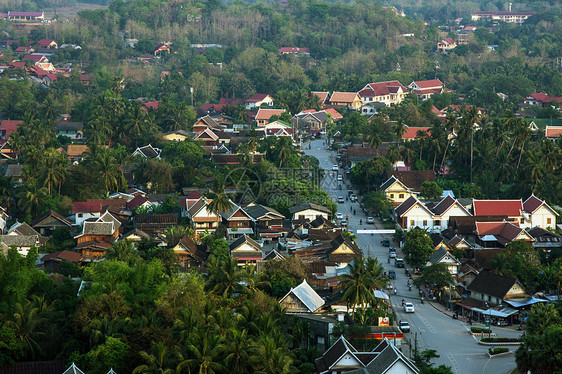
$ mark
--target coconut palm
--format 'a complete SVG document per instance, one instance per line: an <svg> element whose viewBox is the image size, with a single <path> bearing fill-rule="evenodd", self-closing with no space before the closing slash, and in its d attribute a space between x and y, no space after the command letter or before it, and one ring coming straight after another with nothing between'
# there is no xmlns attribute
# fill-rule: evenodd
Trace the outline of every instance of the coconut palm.
<svg viewBox="0 0 562 374"><path fill-rule="evenodd" d="M224 183L221 179L217 178L215 185L215 195L211 202L207 204L206 208L208 212L213 213L219 216L222 213L230 211L234 205L228 196L225 192L224 187L225 189Z"/></svg>
<svg viewBox="0 0 562 374"><path fill-rule="evenodd" d="M240 282L245 279L245 274L238 266L237 261L228 256L221 260L217 260L213 261L208 264L208 286L213 292L226 298L231 298L234 293L238 293L243 291L244 287Z"/></svg>
<svg viewBox="0 0 562 374"><path fill-rule="evenodd" d="M39 166L39 173L43 176L44 182L44 186L46 186L49 194L51 194L52 187L58 186L60 191L60 187L64 182L69 173L68 168L68 161L64 155L53 148L49 148L44 152L43 161Z"/></svg>
<svg viewBox="0 0 562 374"><path fill-rule="evenodd" d="M42 350L39 338L45 334L39 330L39 327L44 320L41 316L37 307L30 300L26 300L22 303L16 303L14 307L12 318L5 322L7 326L14 329L17 335L25 344L26 355L33 360Z"/></svg>
<svg viewBox="0 0 562 374"><path fill-rule="evenodd" d="M176 372L181 372L172 369L173 365L173 359L171 353L164 343L161 341L156 343L152 342L151 354L144 351L139 352L139 356L147 363L136 367L133 371L133 374L173 374Z"/></svg>
<svg viewBox="0 0 562 374"><path fill-rule="evenodd" d="M352 316L354 317L357 305L365 305L374 301L374 296L372 292L372 287L371 278L368 273L364 258L356 258L350 265L350 273L342 275L342 282L344 290L343 297L342 299L347 302L348 307L352 306Z"/></svg>
<svg viewBox="0 0 562 374"><path fill-rule="evenodd" d="M225 363L229 373L235 374L252 373L255 366L258 362L257 350L251 341L246 330L230 329L227 335L227 344L224 345Z"/></svg>
<svg viewBox="0 0 562 374"><path fill-rule="evenodd" d="M19 202L22 206L22 208L25 212L33 217L38 213L48 195L48 191L47 188L40 186L38 182L34 179L29 179L26 183L23 191L21 194Z"/></svg>
<svg viewBox="0 0 562 374"><path fill-rule="evenodd" d="M104 182L104 185L106 189L106 192L111 192L117 190L119 185L119 166L115 158L111 154L109 150L102 149L97 156L93 161L96 168L99 173L101 178Z"/></svg>
<svg viewBox="0 0 562 374"><path fill-rule="evenodd" d="M200 374L211 374L224 371L224 367L221 363L221 357L225 347L221 343L220 336L208 334L206 330L202 329L197 329L193 335L190 344L187 345L186 350L193 358L183 359L183 356L179 356L181 361L177 368L179 372L185 368L193 369Z"/></svg>
<svg viewBox="0 0 562 374"><path fill-rule="evenodd" d="M107 259L111 259L119 261L123 261L133 265L138 264L141 259L136 251L132 240L125 239L117 242L110 248L107 251L105 255Z"/></svg>

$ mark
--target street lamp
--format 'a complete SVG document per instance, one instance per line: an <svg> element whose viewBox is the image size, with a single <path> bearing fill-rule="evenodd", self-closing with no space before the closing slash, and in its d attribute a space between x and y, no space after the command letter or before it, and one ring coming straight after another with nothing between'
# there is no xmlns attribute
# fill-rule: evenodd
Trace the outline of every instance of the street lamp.
<svg viewBox="0 0 562 374"><path fill-rule="evenodd" d="M489 339L491 336L491 310L488 303L486 302L484 302L486 306L488 312L488 317L486 321L486 326L488 329Z"/></svg>

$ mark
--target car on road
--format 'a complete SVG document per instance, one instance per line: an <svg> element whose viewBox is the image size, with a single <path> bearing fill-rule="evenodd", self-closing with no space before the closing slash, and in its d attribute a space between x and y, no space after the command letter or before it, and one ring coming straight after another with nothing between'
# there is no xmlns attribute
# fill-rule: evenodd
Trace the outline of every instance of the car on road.
<svg viewBox="0 0 562 374"><path fill-rule="evenodd" d="M344 216L341 212L337 212L336 215L336 219L339 220L343 219L344 217Z"/></svg>
<svg viewBox="0 0 562 374"><path fill-rule="evenodd" d="M353 194L351 195L350 196L350 201L352 202L356 202L358 199L357 195Z"/></svg>
<svg viewBox="0 0 562 374"><path fill-rule="evenodd" d="M337 180L339 181L343 181L343 177L341 174L337 176Z"/></svg>
<svg viewBox="0 0 562 374"><path fill-rule="evenodd" d="M367 217L367 224L374 224L374 218L372 217ZM384 239L387 240L389 239ZM390 241L389 244L390 246ZM383 244L384 246L384 243Z"/></svg>
<svg viewBox="0 0 562 374"><path fill-rule="evenodd" d="M381 243L384 247L389 247L390 245L390 240L387 238L386 238L382 240Z"/></svg>
<svg viewBox="0 0 562 374"><path fill-rule="evenodd" d="M415 311L414 305L411 303L405 303L404 306L404 311L407 313L414 313Z"/></svg>
<svg viewBox="0 0 562 374"><path fill-rule="evenodd" d="M338 171L338 165L333 165L332 170L334 171Z"/></svg>
<svg viewBox="0 0 562 374"><path fill-rule="evenodd" d="M405 264L403 259L401 258L395 258L395 266L398 268L404 268Z"/></svg>
<svg viewBox="0 0 562 374"><path fill-rule="evenodd" d="M399 322L399 326L400 330L404 333L410 332L410 327L409 323L405 320L400 320Z"/></svg>
<svg viewBox="0 0 562 374"><path fill-rule="evenodd" d="M354 191L353 190L349 190L347 191L348 195L349 196L354 195Z"/></svg>
<svg viewBox="0 0 562 374"><path fill-rule="evenodd" d="M342 219L340 222L340 226L347 226L347 219Z"/></svg>
<svg viewBox="0 0 562 374"><path fill-rule="evenodd" d="M391 251L389 255L390 258L396 258L396 253L395 251Z"/></svg>
<svg viewBox="0 0 562 374"><path fill-rule="evenodd" d="M345 201L346 200L342 197L338 197L337 202L340 203L344 203Z"/></svg>
<svg viewBox="0 0 562 374"><path fill-rule="evenodd" d="M389 277L392 279L396 279L396 272L391 270L391 271L388 272Z"/></svg>

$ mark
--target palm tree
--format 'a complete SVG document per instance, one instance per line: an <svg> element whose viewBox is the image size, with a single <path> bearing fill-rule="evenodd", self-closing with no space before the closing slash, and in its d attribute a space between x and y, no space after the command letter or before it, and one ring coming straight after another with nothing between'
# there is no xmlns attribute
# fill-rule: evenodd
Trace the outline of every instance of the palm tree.
<svg viewBox="0 0 562 374"><path fill-rule="evenodd" d="M277 155L279 159L279 167L281 167L291 156L293 152L293 147L291 143L291 139L288 137L279 137L276 145Z"/></svg>
<svg viewBox="0 0 562 374"><path fill-rule="evenodd" d="M141 104L137 102L134 102L129 105L127 114L128 114L125 120L125 127L126 133L134 137L135 143L135 149L138 145L138 139L145 130L146 121L145 120L145 111L141 109Z"/></svg>
<svg viewBox="0 0 562 374"><path fill-rule="evenodd" d="M40 186L37 181L33 179L29 179L26 184L21 196L19 202L22 206L22 208L25 212L33 217L38 213L48 195L48 190L44 187Z"/></svg>
<svg viewBox="0 0 562 374"><path fill-rule="evenodd" d="M215 214L220 217L221 213L229 212L233 207L234 205L228 196L225 192L224 187L224 181L219 178L217 178L215 185L215 195L213 199L206 207L207 211Z"/></svg>
<svg viewBox="0 0 562 374"><path fill-rule="evenodd" d="M54 186L58 186L60 191L60 187L63 183L69 173L68 168L68 162L65 156L53 148L49 148L44 152L43 163L39 166L39 170L44 179L44 184L47 188L50 195L51 193L51 188Z"/></svg>
<svg viewBox="0 0 562 374"><path fill-rule="evenodd" d="M109 259L126 262L132 265L138 264L141 259L134 247L133 240L124 239L117 242L110 248L107 251L105 257Z"/></svg>
<svg viewBox="0 0 562 374"><path fill-rule="evenodd" d="M350 273L342 276L342 282L344 289L343 300L347 302L348 307L352 306L352 316L354 317L357 305L363 305L368 304L374 301L374 296L372 292L372 286L371 279L368 274L365 262L363 258L356 258L350 265Z"/></svg>
<svg viewBox="0 0 562 374"><path fill-rule="evenodd" d="M119 176L118 172L120 169L115 157L112 156L109 150L104 150L99 151L98 156L94 161L94 164L104 182L105 187L107 192L115 191L119 185Z"/></svg>
<svg viewBox="0 0 562 374"><path fill-rule="evenodd" d="M215 293L229 299L233 296L234 293L241 292L244 290L244 286L240 283L245 277L244 273L238 266L236 261L229 256L221 260L212 261L208 266L208 287Z"/></svg>
<svg viewBox="0 0 562 374"><path fill-rule="evenodd" d="M200 317L196 308L191 306L187 308L181 308L178 312L177 318L174 322L174 329L177 335L183 343L184 343L198 325L199 319Z"/></svg>
<svg viewBox="0 0 562 374"><path fill-rule="evenodd" d="M41 345L39 341L40 337L45 334L37 329L45 319L40 316L39 309L30 301L26 299L24 303L16 303L14 307L15 309L11 319L5 322L7 326L14 329L18 337L24 342L27 356L32 359L36 357L36 355L42 351Z"/></svg>
<svg viewBox="0 0 562 374"><path fill-rule="evenodd" d="M187 359L180 358L181 362L178 366L178 371L181 372L185 367L194 369L200 374L212 374L223 371L224 367L220 362L220 358L224 350L220 337L216 335L209 335L204 329L198 329L192 337L192 342L186 346L187 350L193 358Z"/></svg>
<svg viewBox="0 0 562 374"><path fill-rule="evenodd" d="M161 341L156 343L152 342L151 354L144 351L139 352L140 356L145 360L146 364L138 366L133 370L133 374L173 374L176 372L181 372L172 369L172 358L169 351L164 342Z"/></svg>
<svg viewBox="0 0 562 374"><path fill-rule="evenodd" d="M224 347L225 349L224 354L226 354L225 363L229 373L237 374L238 373L242 374L249 373L253 373L253 370L259 359L257 355L257 350L253 345L248 335L247 330L229 329L227 336L227 343Z"/></svg>
<svg viewBox="0 0 562 374"><path fill-rule="evenodd" d="M93 347L104 342L109 337L114 337L118 338L123 336L123 332L126 322L125 320L119 317L113 318L104 317L102 318L95 318L82 329L82 331L90 336L90 346Z"/></svg>

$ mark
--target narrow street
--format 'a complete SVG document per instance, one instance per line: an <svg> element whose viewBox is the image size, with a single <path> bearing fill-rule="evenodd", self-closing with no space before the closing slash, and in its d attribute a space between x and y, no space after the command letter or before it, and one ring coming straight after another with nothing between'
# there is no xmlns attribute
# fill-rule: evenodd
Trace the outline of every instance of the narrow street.
<svg viewBox="0 0 562 374"><path fill-rule="evenodd" d="M477 344L478 339L468 334L469 327L466 322L453 319L444 313L444 308L437 307L428 302L421 304L417 289L408 290L407 279L404 270L395 268L394 261L388 262L388 248L381 245L382 239L386 237L392 240L392 235L370 234L358 234L356 241L358 245L363 251L364 256L378 258L386 270L395 270L397 275L393 285L397 290L397 295L391 294L391 302L399 320L404 319L408 321L411 327L411 331L408 335L413 350L416 339L419 350L434 349L441 356L433 361L437 366L442 364L452 367L454 374L472 374L476 373L499 374L509 373L516 367L513 354L506 356L489 359L487 352L488 347ZM343 182L337 182L337 173L332 170L333 165L337 164L336 153L327 150L323 138L302 144L304 152L317 158L320 162L320 167L325 170L325 176L322 187L336 202L339 196L346 198L348 188L345 186L349 183L343 169L339 168L339 173L343 173ZM338 204L338 211L348 218L348 230L357 235L357 229L383 229L381 224L375 217L375 225L366 224L367 219L360 207L360 202L354 203L347 201ZM502 337L516 337L520 334L512 329L494 327L493 331ZM414 304L415 313L405 313L401 305L403 299ZM403 258L401 251L397 248L397 256ZM513 351L518 347L510 346L509 350ZM338 183L342 184L342 189L338 189ZM310 143L312 149L307 149Z"/></svg>

